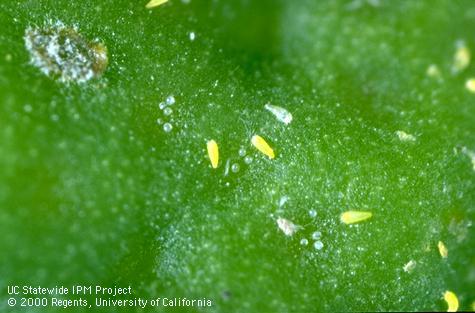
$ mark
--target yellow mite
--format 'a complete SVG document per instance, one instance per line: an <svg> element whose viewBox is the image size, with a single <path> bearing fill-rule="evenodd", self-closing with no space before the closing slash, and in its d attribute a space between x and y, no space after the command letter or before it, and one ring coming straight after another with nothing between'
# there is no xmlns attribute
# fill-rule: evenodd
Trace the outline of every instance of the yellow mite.
<svg viewBox="0 0 475 313"><path fill-rule="evenodd" d="M262 137L258 135L254 135L251 139L251 143L261 152L270 158L270 159L274 159L275 158L275 154L273 150L269 145Z"/></svg>
<svg viewBox="0 0 475 313"><path fill-rule="evenodd" d="M146 8L149 9L151 9L158 6L163 4L167 2L169 0L151 0L146 4Z"/></svg>
<svg viewBox="0 0 475 313"><path fill-rule="evenodd" d="M453 64L453 71L457 73L462 71L466 68L467 68L470 63L471 55L470 50L465 45L463 42L460 42L454 55Z"/></svg>
<svg viewBox="0 0 475 313"><path fill-rule="evenodd" d="M213 140L209 140L207 143L207 147L208 155L212 166L215 170L218 166L219 158L219 152L217 143Z"/></svg>
<svg viewBox="0 0 475 313"><path fill-rule="evenodd" d="M446 302L448 306L447 312L457 312L459 306L459 302L457 297L454 292L449 291L445 291L444 295L444 299Z"/></svg>
<svg viewBox="0 0 475 313"><path fill-rule="evenodd" d="M427 68L426 72L427 76L428 76L432 78L440 78L441 76L440 70L439 69L437 65L433 64L432 64Z"/></svg>
<svg viewBox="0 0 475 313"><path fill-rule="evenodd" d="M473 78L471 78L466 81L465 86L468 91L472 93L475 93L475 79Z"/></svg>
<svg viewBox="0 0 475 313"><path fill-rule="evenodd" d="M372 213L371 212L363 211L348 211L343 213L342 213L340 217L341 222L348 224L358 223L368 219L372 217Z"/></svg>
<svg viewBox="0 0 475 313"><path fill-rule="evenodd" d="M438 249L440 254L442 258L447 258L448 256L448 250L444 243L441 241L439 241L438 244Z"/></svg>

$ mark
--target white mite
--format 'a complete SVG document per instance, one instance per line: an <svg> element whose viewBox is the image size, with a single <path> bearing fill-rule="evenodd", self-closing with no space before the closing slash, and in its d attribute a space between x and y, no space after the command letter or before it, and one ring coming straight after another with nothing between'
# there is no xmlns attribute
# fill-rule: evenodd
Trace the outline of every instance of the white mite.
<svg viewBox="0 0 475 313"><path fill-rule="evenodd" d="M281 107L272 105L273 104L268 103L266 104L265 105L265 109L272 113L277 119L287 125L290 124L293 118L291 113L285 109Z"/></svg>
<svg viewBox="0 0 475 313"><path fill-rule="evenodd" d="M406 264L405 264L403 268L405 272L409 273L413 271L417 264L416 261L412 260L411 260Z"/></svg>
<svg viewBox="0 0 475 313"><path fill-rule="evenodd" d="M281 197L279 201L279 208L283 207L285 204L289 199L290 198L286 195L285 195Z"/></svg>
<svg viewBox="0 0 475 313"><path fill-rule="evenodd" d="M395 132L397 133L396 134L401 141L409 142L413 142L416 141L416 137L413 135L412 135L400 130L399 130Z"/></svg>
<svg viewBox="0 0 475 313"><path fill-rule="evenodd" d="M462 148L462 153L469 157L471 160L473 169L475 172L475 152L470 150L465 147Z"/></svg>
<svg viewBox="0 0 475 313"><path fill-rule="evenodd" d="M227 159L226 164L225 162L225 167L224 176L227 176L229 174L230 164L230 159Z"/></svg>
<svg viewBox="0 0 475 313"><path fill-rule="evenodd" d="M284 218L279 217L277 220L277 224L280 230L287 236L291 236L298 230L299 226L296 225L292 222L291 221Z"/></svg>

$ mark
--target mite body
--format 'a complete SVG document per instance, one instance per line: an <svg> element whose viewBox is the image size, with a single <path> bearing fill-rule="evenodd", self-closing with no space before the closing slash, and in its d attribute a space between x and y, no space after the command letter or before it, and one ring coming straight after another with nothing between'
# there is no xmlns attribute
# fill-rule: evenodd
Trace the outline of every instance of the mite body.
<svg viewBox="0 0 475 313"><path fill-rule="evenodd" d="M212 167L212 168L216 169L218 167L219 159L219 149L217 144L215 140L209 140L207 143L207 148L208 154Z"/></svg>
<svg viewBox="0 0 475 313"><path fill-rule="evenodd" d="M345 223L346 224L352 224L361 222L366 220L372 217L372 213L371 212L363 211L348 211L343 213L342 213L340 217L341 222Z"/></svg>
<svg viewBox="0 0 475 313"><path fill-rule="evenodd" d="M267 156L271 159L273 159L275 158L275 154L273 150L270 146L265 140L265 139L258 135L254 135L251 139L251 141L252 145L258 149L259 151Z"/></svg>

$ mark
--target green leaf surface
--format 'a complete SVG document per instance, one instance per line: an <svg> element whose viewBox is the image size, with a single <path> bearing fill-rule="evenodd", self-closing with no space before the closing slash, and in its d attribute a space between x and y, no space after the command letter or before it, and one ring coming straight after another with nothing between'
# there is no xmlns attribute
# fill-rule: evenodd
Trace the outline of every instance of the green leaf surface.
<svg viewBox="0 0 475 313"><path fill-rule="evenodd" d="M321 1L172 0L149 11L144 2L125 0L110 1L18 0L0 2L0 289L0 312L21 310L7 306L7 285L71 286L76 284L133 287L134 297L212 299L212 307L177 307L173 311L206 312L444 311L447 307L441 295L448 289L457 294L461 309L469 310L475 300L475 164L475 95L465 88L465 81L475 75L473 64L455 74L452 69L458 41L475 51L475 2L446 0L420 1L359 0ZM47 76L31 63L24 39L27 27L42 28L49 20L73 27L88 41L99 40L107 47L109 64L104 74L85 83L66 84ZM340 222L340 213L351 210L371 211L374 217L359 224L347 225ZM252 146L250 140L255 133L265 138L274 149L277 157L271 161ZM294 118L288 126L280 122L263 107L267 102L287 109ZM212 169L207 156L206 141L215 139L220 148L220 167ZM123 308L94 308L99 312L169 312L171 307ZM285 236L275 222L280 216L299 226L293 236ZM449 251L447 260L440 257L436 243L443 240ZM21 312L58 312L58 308L26 307ZM159 105L172 95L176 101L166 113ZM320 231L323 248L315 250L313 232ZM431 64L441 71L437 78L426 74ZM397 130L414 136L414 140L400 140ZM409 273L402 268L413 259L416 265ZM73 307L69 312L88 312L92 309ZM165 122L173 127L165 132Z"/></svg>

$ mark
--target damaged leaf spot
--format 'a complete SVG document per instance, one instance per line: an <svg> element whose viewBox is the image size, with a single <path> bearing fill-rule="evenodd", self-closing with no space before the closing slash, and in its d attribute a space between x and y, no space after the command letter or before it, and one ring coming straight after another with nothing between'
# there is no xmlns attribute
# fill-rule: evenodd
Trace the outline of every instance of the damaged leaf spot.
<svg viewBox="0 0 475 313"><path fill-rule="evenodd" d="M108 64L107 50L106 46L97 40L89 41L80 34L75 26L72 27L66 26L61 22L54 22L48 21L44 27L28 27L25 32L24 39L26 48L30 54L30 63L36 67L46 75L65 83L83 83L88 81L93 78L98 77L104 72Z"/></svg>

